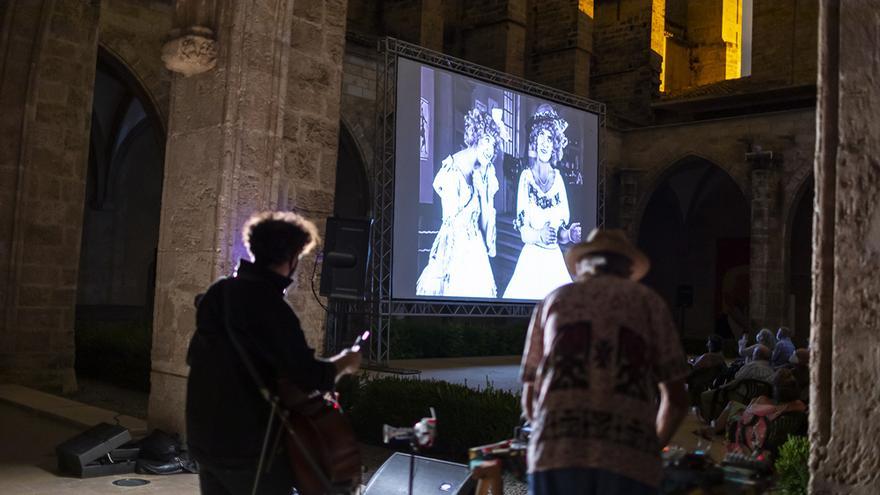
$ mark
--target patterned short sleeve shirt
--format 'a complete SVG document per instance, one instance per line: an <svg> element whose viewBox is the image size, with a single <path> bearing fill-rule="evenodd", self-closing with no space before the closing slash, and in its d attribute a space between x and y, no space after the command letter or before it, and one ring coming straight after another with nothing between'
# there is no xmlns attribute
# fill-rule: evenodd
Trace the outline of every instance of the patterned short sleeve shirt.
<svg viewBox="0 0 880 495"><path fill-rule="evenodd" d="M533 429L528 454L530 472L573 467L605 469L652 486L658 485L661 477L660 448L656 434L658 383L683 378L688 374L688 368L679 337L665 301L648 287L620 277L603 275L584 279L557 289L536 306L529 330L521 368L521 379L534 384Z"/></svg>

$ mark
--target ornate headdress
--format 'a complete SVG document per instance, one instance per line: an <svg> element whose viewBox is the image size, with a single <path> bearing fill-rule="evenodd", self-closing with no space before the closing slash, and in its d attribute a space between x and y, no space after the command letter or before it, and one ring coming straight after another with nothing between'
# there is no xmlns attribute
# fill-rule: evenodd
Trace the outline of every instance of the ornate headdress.
<svg viewBox="0 0 880 495"><path fill-rule="evenodd" d="M534 148L537 136L540 131L546 129L551 133L554 144L554 160L558 161L562 156L563 151L569 142L564 133L568 126L568 122L559 115L551 105L545 103L538 106L534 114L528 119L529 136L529 146L528 153L531 158L537 155Z"/></svg>

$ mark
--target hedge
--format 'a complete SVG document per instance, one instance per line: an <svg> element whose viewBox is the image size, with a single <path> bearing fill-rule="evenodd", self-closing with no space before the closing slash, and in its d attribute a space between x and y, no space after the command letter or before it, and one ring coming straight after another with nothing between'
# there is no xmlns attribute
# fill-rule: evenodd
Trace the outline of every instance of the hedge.
<svg viewBox="0 0 880 495"><path fill-rule="evenodd" d="M521 355L525 340L529 320L521 318L502 319L478 318L424 318L408 317L393 322L390 337L390 349L394 359L458 357L504 355Z"/></svg>
<svg viewBox="0 0 880 495"><path fill-rule="evenodd" d="M467 458L467 448L494 442L512 437L514 428L520 423L520 404L519 395L487 386L480 389L472 389L462 385L439 381L388 376L379 378L349 377L340 382L338 389L343 407L349 415L358 438L365 443L382 445L382 424L402 427L411 426L421 418L429 415L429 407L434 407L437 415L437 441L427 455L462 461ZM400 450L407 450L404 444Z"/></svg>

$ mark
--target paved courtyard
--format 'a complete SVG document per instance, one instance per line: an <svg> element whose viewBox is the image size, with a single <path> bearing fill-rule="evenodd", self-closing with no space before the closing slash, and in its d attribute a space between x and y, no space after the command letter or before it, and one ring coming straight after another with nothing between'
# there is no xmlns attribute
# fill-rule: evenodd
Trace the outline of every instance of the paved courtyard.
<svg viewBox="0 0 880 495"><path fill-rule="evenodd" d="M98 494L146 494L153 493L192 495L199 494L197 475L150 476L133 474L86 479L79 479L60 475L57 470L54 449L56 445L97 423L118 421L139 437L146 433L146 424L142 419L114 412L111 408L140 416L140 398L123 395L124 404L115 404L113 399L120 396L110 386L105 391L99 383L83 382L89 394L78 394L77 399L90 401L91 405L14 385L0 385L0 494L29 495L81 493ZM487 385L514 392L518 391L518 357L488 357L421 360L400 360L389 363L394 367L420 370L421 374L407 375L415 379L436 379L482 388ZM362 445L366 481L393 452L381 447ZM700 426L695 417L689 415L672 442L688 449L696 448L701 440L690 432ZM114 480L133 477L149 480L149 485L137 487L121 487L111 484ZM525 485L508 479L505 488L505 495L525 494ZM716 460L722 457L722 446L717 442L709 448Z"/></svg>

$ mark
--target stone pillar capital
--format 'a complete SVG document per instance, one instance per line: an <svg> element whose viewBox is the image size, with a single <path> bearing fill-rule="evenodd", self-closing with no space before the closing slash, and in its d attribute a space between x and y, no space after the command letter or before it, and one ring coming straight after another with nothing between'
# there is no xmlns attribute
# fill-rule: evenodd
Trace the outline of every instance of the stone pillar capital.
<svg viewBox="0 0 880 495"><path fill-rule="evenodd" d="M180 73L187 77L209 71L215 67L217 62L217 48L213 30L202 26L193 26L185 30L176 29L172 31L171 38L163 45L161 58L165 65L170 71Z"/></svg>
<svg viewBox="0 0 880 495"><path fill-rule="evenodd" d="M759 146L755 146L754 149L745 153L745 159L749 164L752 172L759 170L781 170L782 160L782 155L769 150L764 150Z"/></svg>

